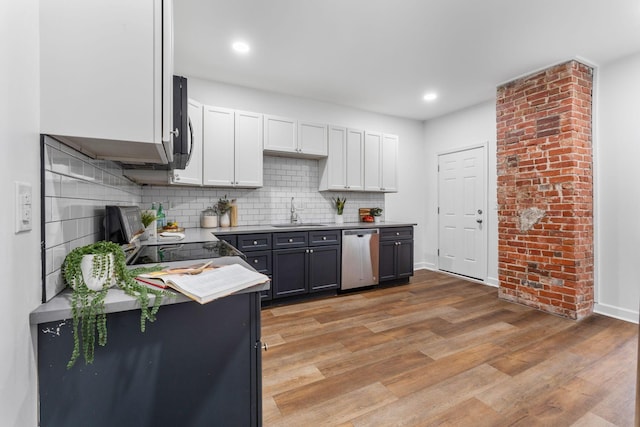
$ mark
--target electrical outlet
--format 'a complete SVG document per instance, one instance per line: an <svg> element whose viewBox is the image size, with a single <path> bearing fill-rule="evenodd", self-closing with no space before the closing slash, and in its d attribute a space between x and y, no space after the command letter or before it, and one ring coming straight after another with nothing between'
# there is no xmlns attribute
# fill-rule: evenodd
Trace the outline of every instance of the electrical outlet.
<svg viewBox="0 0 640 427"><path fill-rule="evenodd" d="M16 204L15 211L15 216L16 220L15 225L15 233L32 230L32 185L28 183L15 181L15 200Z"/></svg>

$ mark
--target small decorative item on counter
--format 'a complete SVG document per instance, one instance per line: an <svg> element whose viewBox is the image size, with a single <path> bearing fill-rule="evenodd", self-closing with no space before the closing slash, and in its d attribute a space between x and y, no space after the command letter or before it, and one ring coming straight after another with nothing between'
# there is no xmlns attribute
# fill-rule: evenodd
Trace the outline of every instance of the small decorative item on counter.
<svg viewBox="0 0 640 427"><path fill-rule="evenodd" d="M146 240L149 238L156 238L157 236L156 211L153 209L149 210L143 210L141 213L141 221L145 229L144 234L139 238L142 240Z"/></svg>
<svg viewBox="0 0 640 427"><path fill-rule="evenodd" d="M375 223L379 223L380 221L383 209L378 207L375 207L370 209L370 213L373 218Z"/></svg>
<svg viewBox="0 0 640 427"><path fill-rule="evenodd" d="M218 226L218 216L217 207L216 206L212 207L209 207L203 211L202 211L200 224L202 228L214 228Z"/></svg>
<svg viewBox="0 0 640 427"><path fill-rule="evenodd" d="M237 227L238 223L238 211L237 206L236 199L232 199L230 203L230 226L233 227Z"/></svg>
<svg viewBox="0 0 640 427"><path fill-rule="evenodd" d="M341 198L339 197L335 197L337 198L333 198L334 205L336 209L336 211L335 222L338 224L342 224L344 221L342 215L344 210L345 204L347 200L346 197Z"/></svg>
<svg viewBox="0 0 640 427"><path fill-rule="evenodd" d="M151 289L137 282L134 278L140 273L161 270L161 266L147 268L127 269L125 255L119 244L106 241L100 241L95 243L74 249L66 256L62 268L65 283L72 290L71 301L73 324L73 336L74 346L67 368L71 368L80 355L80 341L82 341L82 350L86 364L93 363L96 335L100 346L104 346L107 341L106 316L104 304L107 293L110 287L115 285L131 296L136 298L141 308L140 328L144 332L147 320L153 322L161 304L163 296L173 294L167 291ZM149 294L155 295L153 306L149 307L150 300Z"/></svg>
<svg viewBox="0 0 640 427"><path fill-rule="evenodd" d="M220 218L219 225L222 227L230 227L230 219L229 212L231 209L231 202L228 200L226 194L224 197L219 199L217 205L218 211L220 214Z"/></svg>

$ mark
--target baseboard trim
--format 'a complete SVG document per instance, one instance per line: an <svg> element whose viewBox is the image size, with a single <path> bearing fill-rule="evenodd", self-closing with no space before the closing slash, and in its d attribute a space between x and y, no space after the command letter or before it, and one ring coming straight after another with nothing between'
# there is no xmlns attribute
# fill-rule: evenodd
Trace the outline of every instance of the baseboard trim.
<svg viewBox="0 0 640 427"><path fill-rule="evenodd" d="M625 309L605 304L596 303L594 306L594 312L600 314L610 317L629 322L637 324L639 323L639 312Z"/></svg>

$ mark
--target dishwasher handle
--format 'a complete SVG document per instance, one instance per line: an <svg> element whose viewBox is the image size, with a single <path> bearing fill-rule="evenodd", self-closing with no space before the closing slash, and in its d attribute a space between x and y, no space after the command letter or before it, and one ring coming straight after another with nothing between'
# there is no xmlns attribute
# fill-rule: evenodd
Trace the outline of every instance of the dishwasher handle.
<svg viewBox="0 0 640 427"><path fill-rule="evenodd" d="M353 230L343 230L342 235L345 236L352 236L354 235L358 237L364 237L365 235L369 235L378 234L380 230L376 229L355 229Z"/></svg>

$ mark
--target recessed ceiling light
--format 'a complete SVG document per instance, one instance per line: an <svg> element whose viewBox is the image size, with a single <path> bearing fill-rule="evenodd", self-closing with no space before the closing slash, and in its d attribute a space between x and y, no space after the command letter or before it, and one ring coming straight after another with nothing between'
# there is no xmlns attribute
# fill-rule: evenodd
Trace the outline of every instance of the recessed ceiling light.
<svg viewBox="0 0 640 427"><path fill-rule="evenodd" d="M426 101L434 101L439 96L435 93L428 93L424 95L423 98Z"/></svg>
<svg viewBox="0 0 640 427"><path fill-rule="evenodd" d="M232 48L237 52L243 54L247 54L250 50L250 46L246 43L241 41L237 41L232 44Z"/></svg>

